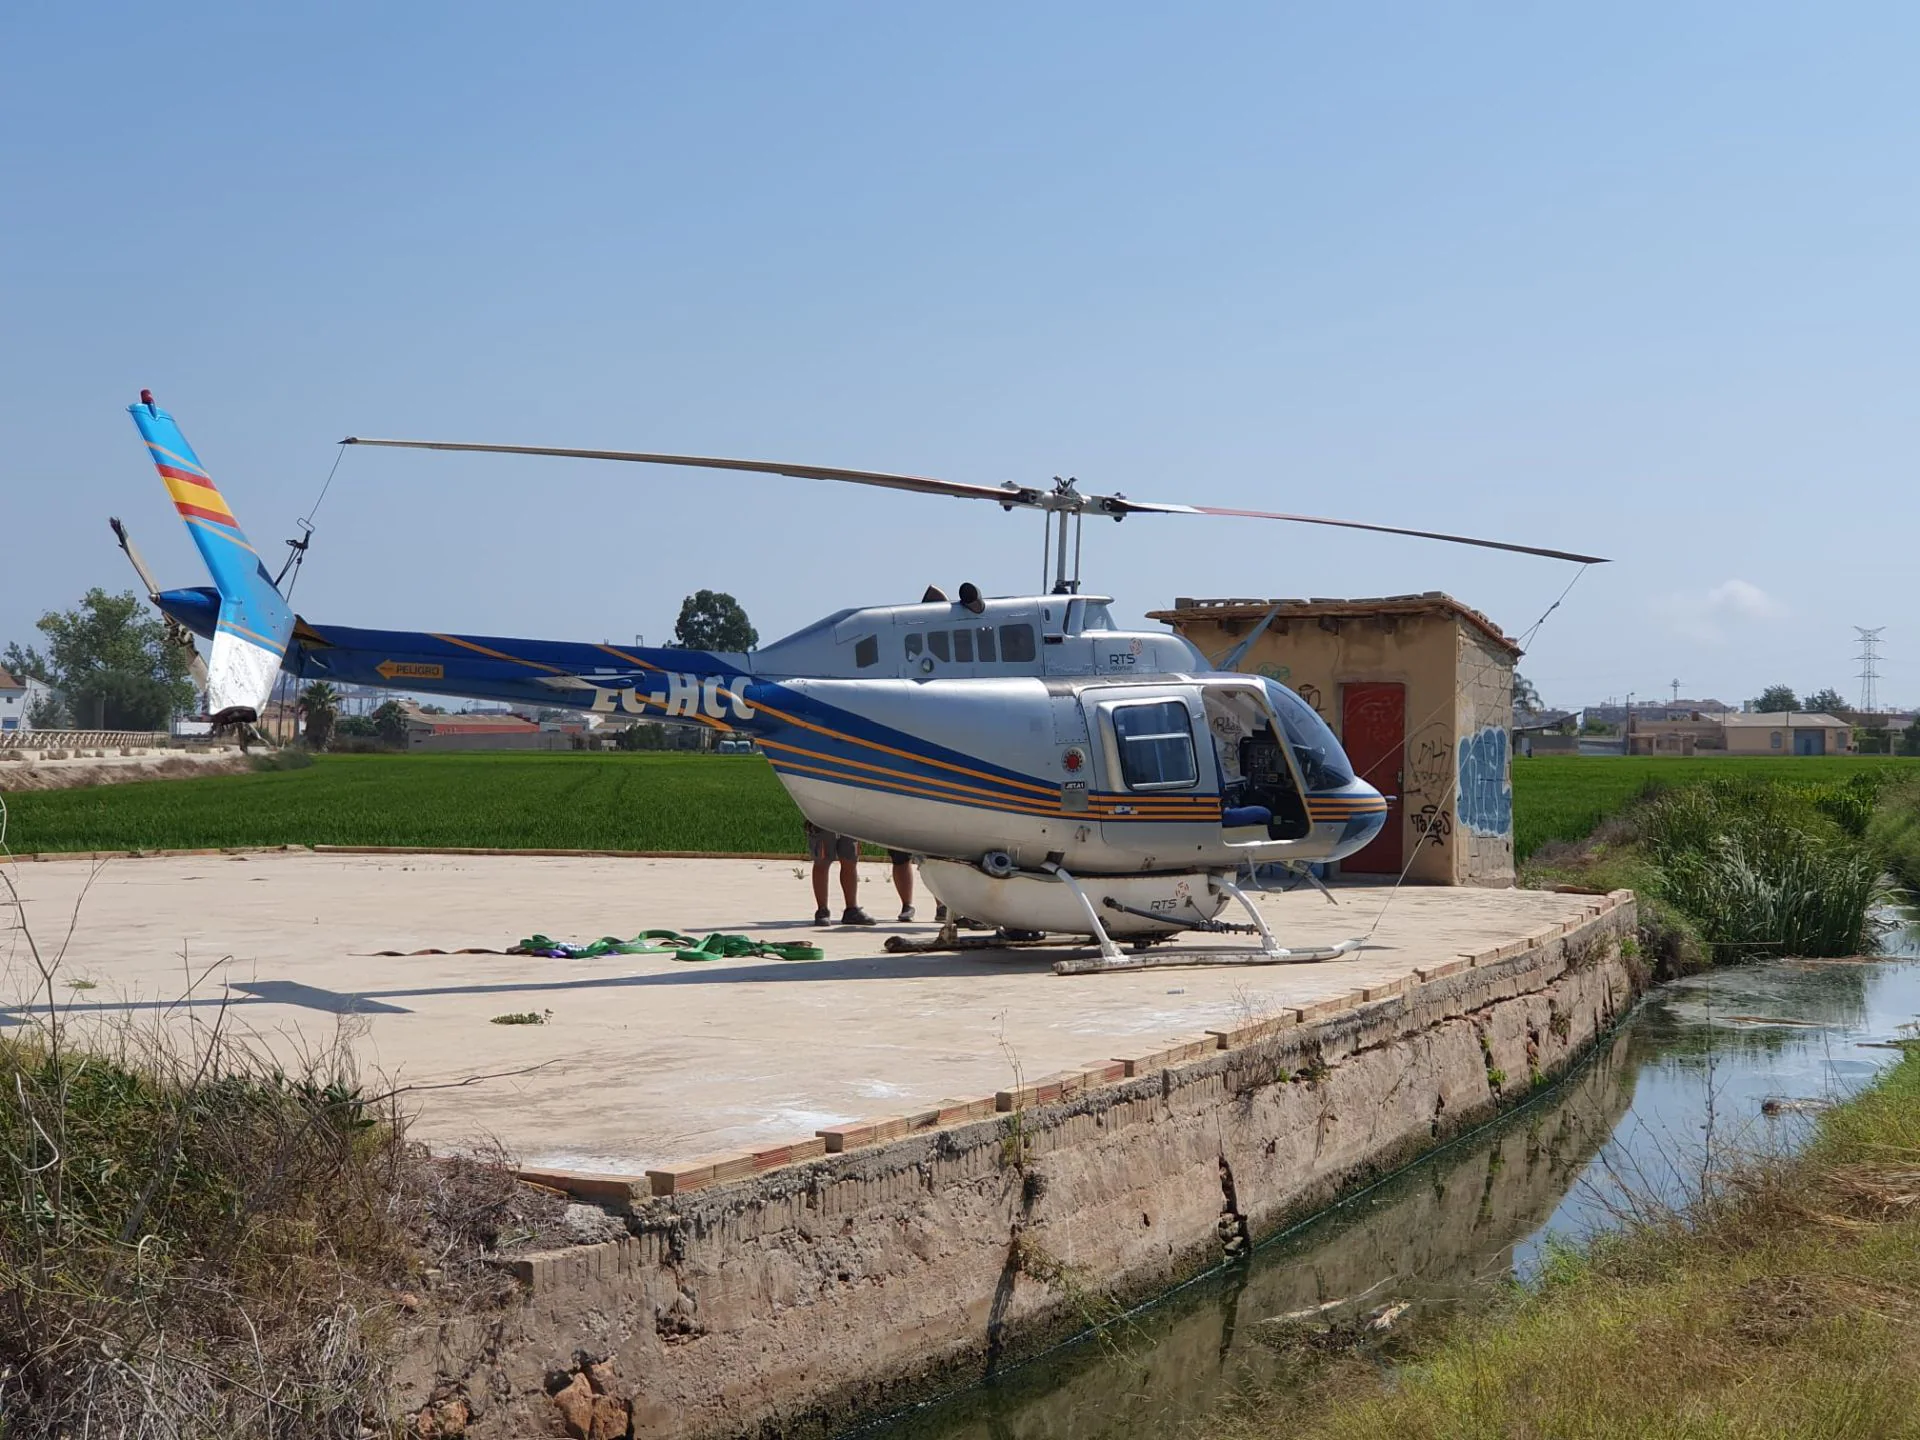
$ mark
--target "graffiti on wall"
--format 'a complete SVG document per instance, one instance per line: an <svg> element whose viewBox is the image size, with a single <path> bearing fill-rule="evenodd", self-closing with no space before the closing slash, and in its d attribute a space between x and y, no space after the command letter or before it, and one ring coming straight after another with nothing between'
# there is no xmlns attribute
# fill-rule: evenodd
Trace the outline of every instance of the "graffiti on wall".
<svg viewBox="0 0 1920 1440"><path fill-rule="evenodd" d="M1409 738L1406 744L1406 790L1411 795L1424 795L1443 798L1453 778L1451 727L1441 722L1431 722Z"/></svg>
<svg viewBox="0 0 1920 1440"><path fill-rule="evenodd" d="M1489 836L1510 836L1513 826L1508 733L1503 727L1487 726L1461 742L1457 752L1458 795L1455 805L1460 822L1472 833Z"/></svg>
<svg viewBox="0 0 1920 1440"><path fill-rule="evenodd" d="M1428 803L1409 816L1410 823L1423 840L1443 848L1453 831L1453 816L1449 811L1432 803Z"/></svg>

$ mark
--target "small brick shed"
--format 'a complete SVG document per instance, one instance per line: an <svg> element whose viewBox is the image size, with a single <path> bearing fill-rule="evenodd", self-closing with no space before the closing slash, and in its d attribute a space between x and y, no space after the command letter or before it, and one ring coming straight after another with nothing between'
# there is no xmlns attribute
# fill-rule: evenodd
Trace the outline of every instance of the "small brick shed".
<svg viewBox="0 0 1920 1440"><path fill-rule="evenodd" d="M1172 609L1151 612L1218 663L1269 615L1275 617L1236 668L1275 679L1297 691L1335 730L1360 776L1391 798L1389 820L1377 840L1338 866L1345 875L1398 875L1405 864L1409 881L1448 885L1509 886L1515 881L1510 747L1514 666L1521 648L1485 616L1440 592L1372 599L1178 599Z"/></svg>

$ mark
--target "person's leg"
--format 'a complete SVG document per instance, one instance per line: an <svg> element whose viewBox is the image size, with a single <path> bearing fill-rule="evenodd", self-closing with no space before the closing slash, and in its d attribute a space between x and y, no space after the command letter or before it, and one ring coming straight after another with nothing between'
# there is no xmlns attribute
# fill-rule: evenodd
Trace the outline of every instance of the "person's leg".
<svg viewBox="0 0 1920 1440"><path fill-rule="evenodd" d="M874 923L873 919L861 910L857 902L858 884L858 843L850 838L841 837L839 855L841 870L841 884L846 906L841 923L869 925Z"/></svg>
<svg viewBox="0 0 1920 1440"><path fill-rule="evenodd" d="M899 851L888 851L892 869L892 879L901 907L899 918L900 923L912 922L914 916L914 880L911 857L908 853Z"/></svg>
<svg viewBox="0 0 1920 1440"><path fill-rule="evenodd" d="M816 902L815 925L830 924L831 914L829 899L829 874L833 861L837 837L830 833L819 830L809 825L806 832L812 863L812 887Z"/></svg>

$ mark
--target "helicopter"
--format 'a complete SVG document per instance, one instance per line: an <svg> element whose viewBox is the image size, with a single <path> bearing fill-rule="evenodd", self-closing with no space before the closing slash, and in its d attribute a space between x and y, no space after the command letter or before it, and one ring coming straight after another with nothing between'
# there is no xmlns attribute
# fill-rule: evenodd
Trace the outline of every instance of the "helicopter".
<svg viewBox="0 0 1920 1440"><path fill-rule="evenodd" d="M992 503L1043 514L1054 579L1042 594L988 597L966 582L952 599L933 586L915 603L842 609L751 653L733 653L335 626L296 616L231 509L173 418L145 391L129 411L215 584L158 591L117 519L112 523L156 606L183 636L212 640L208 660L193 659L217 726L256 721L279 675L554 707L698 726L756 744L805 818L820 828L919 857L924 881L949 912L1016 937L1088 937L1109 969L1131 965L1116 941L1141 948L1187 930L1257 934L1262 958L1318 958L1356 945L1285 949L1235 879L1244 868L1277 865L1299 872L1355 853L1381 830L1388 799L1357 775L1330 727L1279 681L1231 670L1266 626L1258 626L1218 667L1180 635L1124 631L1113 623L1112 597L1082 592L1080 565L1084 520L1171 513L1282 521L1412 536L1591 565L1602 557L1453 534L1313 516L1153 502L1082 491L1074 478L1037 486L991 486L874 471L662 453L348 437L342 445L604 460L825 479ZM1235 903L1252 923L1234 926L1219 919ZM303 559L308 530L288 560Z"/></svg>

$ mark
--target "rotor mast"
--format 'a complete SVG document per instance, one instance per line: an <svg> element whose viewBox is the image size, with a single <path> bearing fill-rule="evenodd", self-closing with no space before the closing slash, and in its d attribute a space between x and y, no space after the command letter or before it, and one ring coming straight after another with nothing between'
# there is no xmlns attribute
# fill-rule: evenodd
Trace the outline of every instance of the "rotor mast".
<svg viewBox="0 0 1920 1440"><path fill-rule="evenodd" d="M1037 508L1041 508L1047 529L1043 541L1043 560L1042 583L1049 594L1077 594L1081 584L1080 565L1082 533L1085 512L1090 505L1097 503L1097 497L1084 496L1076 490L1076 478L1055 476L1053 491L1037 496ZM1045 558L1049 544L1053 551L1053 580L1047 584ZM1072 553L1070 570L1068 548L1069 525L1072 531ZM1124 518L1124 510L1110 511L1116 521ZM1059 518L1056 527L1053 516L1057 513Z"/></svg>

